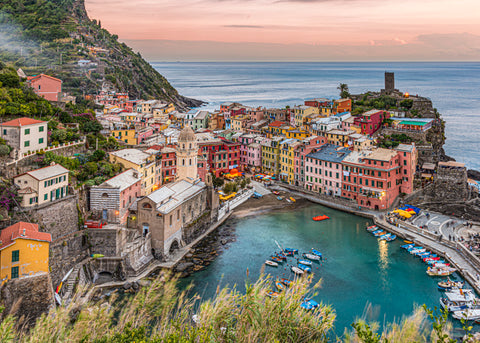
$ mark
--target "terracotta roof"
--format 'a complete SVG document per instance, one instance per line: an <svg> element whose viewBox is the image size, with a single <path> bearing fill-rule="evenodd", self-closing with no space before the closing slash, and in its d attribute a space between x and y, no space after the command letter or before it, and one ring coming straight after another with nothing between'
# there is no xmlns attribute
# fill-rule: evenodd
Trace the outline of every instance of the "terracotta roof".
<svg viewBox="0 0 480 343"><path fill-rule="evenodd" d="M59 79L45 74L38 74L40 75L30 76L26 79L29 81L35 80L33 79L38 79L42 77L46 77L56 81L62 82L63 81Z"/></svg>
<svg viewBox="0 0 480 343"><path fill-rule="evenodd" d="M0 124L0 126L18 126L18 127L31 125L41 123L47 123L44 121L36 120L31 118L23 117L24 118L20 118L8 121Z"/></svg>
<svg viewBox="0 0 480 343"><path fill-rule="evenodd" d="M29 223L23 222L19 222L2 230L0 234L1 243L0 246L0 250L1 250L14 243L15 240L19 238L35 240L40 241L50 242L52 241L50 233L40 232L38 230L38 224Z"/></svg>
<svg viewBox="0 0 480 343"><path fill-rule="evenodd" d="M275 121L271 123L270 122L269 126L274 127L279 127L284 125L287 123L280 121Z"/></svg>

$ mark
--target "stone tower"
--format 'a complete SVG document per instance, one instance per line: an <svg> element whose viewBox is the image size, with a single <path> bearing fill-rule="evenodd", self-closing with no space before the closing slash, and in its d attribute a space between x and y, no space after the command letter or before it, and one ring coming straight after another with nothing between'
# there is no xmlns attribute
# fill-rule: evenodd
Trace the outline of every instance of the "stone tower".
<svg viewBox="0 0 480 343"><path fill-rule="evenodd" d="M385 91L387 94L392 93L395 89L395 82L394 73L392 72L385 72Z"/></svg>
<svg viewBox="0 0 480 343"><path fill-rule="evenodd" d="M176 180L183 180L190 179L190 181L198 179L197 165L198 147L196 140L196 137L193 130L187 125L180 133L178 140L177 157Z"/></svg>

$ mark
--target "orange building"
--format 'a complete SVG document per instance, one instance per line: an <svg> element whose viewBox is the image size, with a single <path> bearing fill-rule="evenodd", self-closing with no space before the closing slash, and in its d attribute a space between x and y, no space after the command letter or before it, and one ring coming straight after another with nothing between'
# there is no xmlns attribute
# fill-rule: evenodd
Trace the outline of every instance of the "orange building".
<svg viewBox="0 0 480 343"><path fill-rule="evenodd" d="M351 99L339 99L334 101L334 113L338 113L349 112L351 111L352 105Z"/></svg>

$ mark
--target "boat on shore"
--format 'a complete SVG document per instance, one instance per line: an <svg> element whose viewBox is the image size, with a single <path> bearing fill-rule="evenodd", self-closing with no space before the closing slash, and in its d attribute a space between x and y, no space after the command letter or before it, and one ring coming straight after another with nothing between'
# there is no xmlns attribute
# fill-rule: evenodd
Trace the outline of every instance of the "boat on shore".
<svg viewBox="0 0 480 343"><path fill-rule="evenodd" d="M298 254L298 249L290 248L284 248L286 249L282 249L286 252L291 252L295 254Z"/></svg>
<svg viewBox="0 0 480 343"><path fill-rule="evenodd" d="M277 200L281 201L282 199L283 201L283 197L279 196L277 196Z"/></svg>
<svg viewBox="0 0 480 343"><path fill-rule="evenodd" d="M292 280L284 278L281 278L280 280L284 285L288 287L292 286L293 282Z"/></svg>
<svg viewBox="0 0 480 343"><path fill-rule="evenodd" d="M267 296L271 297L272 298L278 298L278 297L280 294L278 292L274 291L269 291L268 293L267 291Z"/></svg>
<svg viewBox="0 0 480 343"><path fill-rule="evenodd" d="M278 267L279 266L278 263L275 262L270 260L266 260L265 263L266 265L274 267Z"/></svg>
<svg viewBox="0 0 480 343"><path fill-rule="evenodd" d="M284 261L284 260L276 256L271 256L270 259L275 262L278 263L283 263Z"/></svg>
<svg viewBox="0 0 480 343"><path fill-rule="evenodd" d="M445 281L441 281L437 283L438 289L444 291L448 291L454 289L462 289L464 286L464 282L456 282L449 279Z"/></svg>
<svg viewBox="0 0 480 343"><path fill-rule="evenodd" d="M292 272L298 275L303 275L304 273L305 272L301 269L297 267L293 266L292 265L291 270Z"/></svg>
<svg viewBox="0 0 480 343"><path fill-rule="evenodd" d="M318 261L320 260L320 256L318 256L313 254L307 253L303 253L302 256L307 259L314 261Z"/></svg>
<svg viewBox="0 0 480 343"><path fill-rule="evenodd" d="M313 254L321 258L322 258L322 253L319 251L313 248L312 247L311 251Z"/></svg>
<svg viewBox="0 0 480 343"><path fill-rule="evenodd" d="M316 216L312 218L315 221L322 221L328 219L329 219L331 218L325 215L320 215L322 216Z"/></svg>
<svg viewBox="0 0 480 343"><path fill-rule="evenodd" d="M296 202L296 199L292 197L289 198L293 203Z"/></svg>

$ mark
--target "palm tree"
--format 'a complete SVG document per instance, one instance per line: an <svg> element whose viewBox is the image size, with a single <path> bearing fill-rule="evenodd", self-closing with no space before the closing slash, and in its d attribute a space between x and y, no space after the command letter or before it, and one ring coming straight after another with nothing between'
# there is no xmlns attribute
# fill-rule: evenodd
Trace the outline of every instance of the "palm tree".
<svg viewBox="0 0 480 343"><path fill-rule="evenodd" d="M340 83L338 87L337 88L340 92L340 97L342 98L346 98L350 96L348 85L344 83Z"/></svg>

